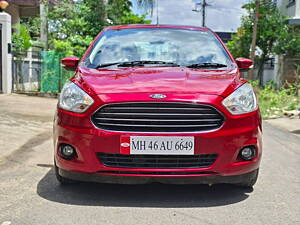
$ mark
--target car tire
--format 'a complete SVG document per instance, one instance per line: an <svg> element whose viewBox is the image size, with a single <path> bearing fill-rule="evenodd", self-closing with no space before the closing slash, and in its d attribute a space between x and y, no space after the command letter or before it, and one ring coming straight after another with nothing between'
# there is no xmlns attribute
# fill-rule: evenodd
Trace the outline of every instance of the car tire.
<svg viewBox="0 0 300 225"><path fill-rule="evenodd" d="M54 160L54 163L55 175L58 182L62 185L68 185L76 183L76 181L63 177L59 174L59 169L56 164Z"/></svg>
<svg viewBox="0 0 300 225"><path fill-rule="evenodd" d="M243 182L237 184L238 186L248 188L252 188L255 184L257 182L259 171L259 169L257 169L253 172L252 176L247 176Z"/></svg>

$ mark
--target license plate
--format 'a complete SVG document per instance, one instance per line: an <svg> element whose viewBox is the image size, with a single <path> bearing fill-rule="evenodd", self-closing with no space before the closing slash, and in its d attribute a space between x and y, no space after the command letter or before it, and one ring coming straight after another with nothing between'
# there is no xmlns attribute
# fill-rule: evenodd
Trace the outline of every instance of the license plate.
<svg viewBox="0 0 300 225"><path fill-rule="evenodd" d="M130 154L145 154L166 155L194 155L194 137L178 136L131 136L129 137L121 137L121 153Z"/></svg>

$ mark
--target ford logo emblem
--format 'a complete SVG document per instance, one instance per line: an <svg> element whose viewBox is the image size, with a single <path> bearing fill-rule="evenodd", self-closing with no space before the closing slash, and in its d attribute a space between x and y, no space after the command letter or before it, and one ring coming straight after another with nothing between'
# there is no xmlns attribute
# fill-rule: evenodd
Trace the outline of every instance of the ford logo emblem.
<svg viewBox="0 0 300 225"><path fill-rule="evenodd" d="M154 94L150 95L151 98L156 99L163 99L167 97L166 95L160 94Z"/></svg>

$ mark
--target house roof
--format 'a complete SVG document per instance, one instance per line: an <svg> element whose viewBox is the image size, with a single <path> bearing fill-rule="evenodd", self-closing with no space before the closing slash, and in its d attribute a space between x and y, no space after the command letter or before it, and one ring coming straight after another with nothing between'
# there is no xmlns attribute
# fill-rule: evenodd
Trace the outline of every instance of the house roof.
<svg viewBox="0 0 300 225"><path fill-rule="evenodd" d="M7 11L13 14L14 12L14 10L10 10L10 8L17 8L19 12L19 16L22 17L31 17L38 16L39 14L40 0L5 0L9 2L9 6ZM58 0L49 0L49 3L53 5L58 3Z"/></svg>
<svg viewBox="0 0 300 225"><path fill-rule="evenodd" d="M11 4L11 3L14 4L27 6L25 5L38 5L40 4L40 0L5 0L8 2ZM57 4L58 2L58 0L50 0L50 2L49 0L50 4Z"/></svg>

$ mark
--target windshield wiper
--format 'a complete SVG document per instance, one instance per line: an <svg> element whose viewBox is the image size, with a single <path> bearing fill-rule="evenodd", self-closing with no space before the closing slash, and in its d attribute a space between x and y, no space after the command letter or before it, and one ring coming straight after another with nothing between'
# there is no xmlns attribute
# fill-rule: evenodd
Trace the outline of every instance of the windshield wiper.
<svg viewBox="0 0 300 225"><path fill-rule="evenodd" d="M150 65L148 64L157 65L165 65L176 66L180 66L177 64L172 62L160 61L153 61L147 60L143 60L141 61L135 61L125 62L118 64L119 67L126 66L124 67L129 66L142 66L147 64Z"/></svg>
<svg viewBox="0 0 300 225"><path fill-rule="evenodd" d="M136 66L153 65L163 65L174 66L178 67L181 66L177 64L172 62L160 61L153 61L144 60L140 61L136 61L122 62L117 62L111 63L101 64L97 66L96 65L96 69L100 68L105 67L116 65L119 67L127 67Z"/></svg>
<svg viewBox="0 0 300 225"><path fill-rule="evenodd" d="M97 70L99 68L111 66L120 64L120 62L113 62L115 63L110 63L100 64L95 67Z"/></svg>
<svg viewBox="0 0 300 225"><path fill-rule="evenodd" d="M191 64L186 66L186 67L191 68L218 68L227 67L227 65L219 63L197 63L195 64Z"/></svg>

